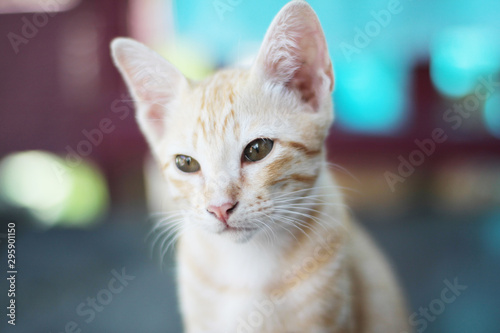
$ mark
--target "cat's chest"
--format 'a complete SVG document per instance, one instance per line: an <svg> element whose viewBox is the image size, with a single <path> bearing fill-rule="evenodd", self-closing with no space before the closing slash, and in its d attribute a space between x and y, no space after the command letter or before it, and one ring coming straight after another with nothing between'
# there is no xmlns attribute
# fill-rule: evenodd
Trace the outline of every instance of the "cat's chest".
<svg viewBox="0 0 500 333"><path fill-rule="evenodd" d="M229 332L235 330L244 318L243 314L251 313L257 304L265 298L266 291L273 280L272 275L268 272L276 270L276 264L271 255L262 257L262 253L256 251L253 255L233 250L229 251L219 244L217 246L188 235L183 237L180 242L177 255L177 263L179 291L182 311L185 317L192 319L187 321L201 326L192 327L190 331L199 332Z"/></svg>
<svg viewBox="0 0 500 333"><path fill-rule="evenodd" d="M264 247L249 249L216 245L193 236L181 238L178 254L178 263L179 293L182 311L187 323L191 324L189 332L244 332L247 325L256 324L261 328L258 332L281 332L286 322L286 332L292 332L316 312L321 313L322 298L329 299L333 297L329 292L339 264L332 256L322 267L321 272L317 271L313 272L299 266L298 263L285 260L290 254L285 252L283 247L275 247L273 251ZM319 293L318 289L328 291ZM258 323L253 321L263 319Z"/></svg>
<svg viewBox="0 0 500 333"><path fill-rule="evenodd" d="M272 251L265 248L252 247L221 243L214 244L211 238L207 239L202 237L198 234L184 235L180 242L178 254L178 260L179 272L184 272L186 277L207 287L225 294L230 290L237 294L267 288L277 279L280 272L280 255L276 250Z"/></svg>

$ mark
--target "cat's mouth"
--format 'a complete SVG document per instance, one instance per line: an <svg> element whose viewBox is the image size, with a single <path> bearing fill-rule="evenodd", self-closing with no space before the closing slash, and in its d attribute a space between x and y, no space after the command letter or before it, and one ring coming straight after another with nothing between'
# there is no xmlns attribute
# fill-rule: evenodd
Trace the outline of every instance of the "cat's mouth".
<svg viewBox="0 0 500 333"><path fill-rule="evenodd" d="M224 237L228 237L237 243L245 243L251 239L258 231L258 228L254 227L238 227L230 226L226 224L225 226L218 234Z"/></svg>
<svg viewBox="0 0 500 333"><path fill-rule="evenodd" d="M226 224L224 229L220 232L222 233L227 232L246 232L255 231L256 229L257 228L243 227L233 227Z"/></svg>

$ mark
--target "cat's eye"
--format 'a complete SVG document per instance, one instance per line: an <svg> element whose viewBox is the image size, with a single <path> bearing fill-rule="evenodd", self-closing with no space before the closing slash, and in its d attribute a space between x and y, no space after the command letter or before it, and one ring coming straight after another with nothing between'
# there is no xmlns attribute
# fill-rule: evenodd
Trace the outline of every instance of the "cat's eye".
<svg viewBox="0 0 500 333"><path fill-rule="evenodd" d="M191 173L196 172L200 170L200 166L198 162L193 158L189 156L183 155L177 155L175 159L176 165L178 169L182 171L187 173Z"/></svg>
<svg viewBox="0 0 500 333"><path fill-rule="evenodd" d="M259 138L249 143L244 150L243 154L244 158L248 161L255 162L261 160L267 156L271 151L273 147L273 140L263 138Z"/></svg>

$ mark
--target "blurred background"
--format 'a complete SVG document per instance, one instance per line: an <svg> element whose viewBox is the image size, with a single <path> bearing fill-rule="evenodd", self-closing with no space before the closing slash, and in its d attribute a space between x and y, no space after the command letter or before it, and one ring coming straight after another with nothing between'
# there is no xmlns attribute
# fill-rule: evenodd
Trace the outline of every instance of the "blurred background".
<svg viewBox="0 0 500 333"><path fill-rule="evenodd" d="M2 0L0 4L0 119L0 266L7 271L7 223L16 222L17 254L16 327L6 324L7 280L0 279L1 332L102 332L181 332L176 302L172 253L162 263L148 236L154 220L147 212L144 196L143 163L147 148L134 120L133 105L109 56L109 42L116 36L130 36L144 42L175 64L190 78L199 79L226 65L250 64L272 19L287 0ZM356 217L370 230L393 263L409 298L411 324L420 332L500 333L500 20L500 2L492 0L467 1L463 0L309 0L321 20L334 64L336 85L334 95L336 120L328 140L329 158ZM455 282L467 287L451 303L442 299L442 291ZM118 275L123 287L119 292L109 284Z"/></svg>

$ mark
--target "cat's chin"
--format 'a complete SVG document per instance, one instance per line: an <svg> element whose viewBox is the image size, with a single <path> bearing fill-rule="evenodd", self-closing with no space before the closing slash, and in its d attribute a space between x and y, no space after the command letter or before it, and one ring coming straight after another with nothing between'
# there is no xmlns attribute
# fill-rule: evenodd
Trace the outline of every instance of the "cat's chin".
<svg viewBox="0 0 500 333"><path fill-rule="evenodd" d="M251 240L258 230L257 228L235 228L229 227L231 228L226 228L222 230L222 231L218 233L219 235L236 243L241 244L247 243L247 242Z"/></svg>

